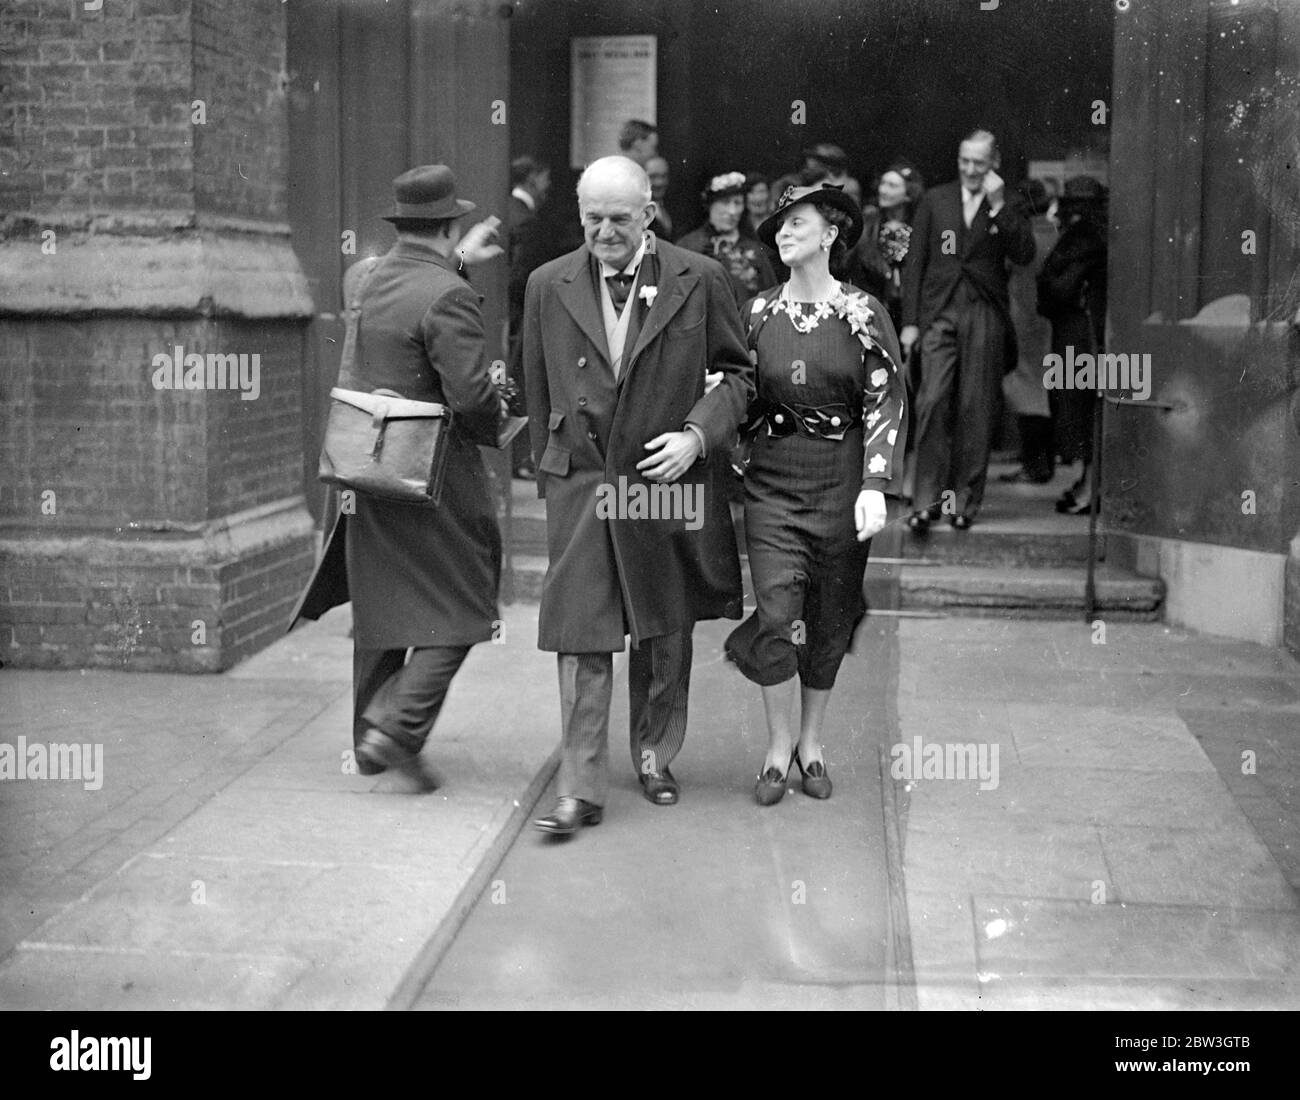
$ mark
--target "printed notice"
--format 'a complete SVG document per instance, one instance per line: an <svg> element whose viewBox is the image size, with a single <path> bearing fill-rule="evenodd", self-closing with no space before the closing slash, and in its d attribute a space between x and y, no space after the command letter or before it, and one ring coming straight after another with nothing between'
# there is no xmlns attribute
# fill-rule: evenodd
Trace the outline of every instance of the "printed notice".
<svg viewBox="0 0 1300 1100"><path fill-rule="evenodd" d="M654 124L657 120L656 37L649 35L579 37L571 40L571 166L580 169L600 157L619 153L618 134L624 122L634 118Z"/></svg>

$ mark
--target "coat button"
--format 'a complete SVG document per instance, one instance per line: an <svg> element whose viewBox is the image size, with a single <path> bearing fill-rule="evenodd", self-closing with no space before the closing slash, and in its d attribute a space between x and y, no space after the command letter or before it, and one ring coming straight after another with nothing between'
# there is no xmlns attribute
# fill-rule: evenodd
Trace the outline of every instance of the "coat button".
<svg viewBox="0 0 1300 1100"><path fill-rule="evenodd" d="M578 406L587 406L587 398L584 396L578 398Z"/></svg>
<svg viewBox="0 0 1300 1100"><path fill-rule="evenodd" d="M586 357L579 357L577 361L577 366L580 368L585 367L587 363Z"/></svg>
<svg viewBox="0 0 1300 1100"><path fill-rule="evenodd" d="M837 427L840 425L841 421L838 416L833 416L830 421L830 422L833 427Z"/></svg>
<svg viewBox="0 0 1300 1100"><path fill-rule="evenodd" d="M784 422L784 418L783 414L778 413L774 415L773 419L775 423L780 424Z"/></svg>

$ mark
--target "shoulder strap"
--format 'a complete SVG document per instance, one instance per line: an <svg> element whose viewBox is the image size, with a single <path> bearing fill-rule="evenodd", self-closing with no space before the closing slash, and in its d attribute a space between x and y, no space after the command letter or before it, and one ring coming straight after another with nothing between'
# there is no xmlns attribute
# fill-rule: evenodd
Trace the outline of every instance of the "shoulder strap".
<svg viewBox="0 0 1300 1100"><path fill-rule="evenodd" d="M370 257L358 262L356 267L360 269L360 275L349 300L345 302L344 314L345 320L345 336L340 360L339 377L340 384L348 388L357 388L355 366L360 335L360 325L363 293L379 261L379 257Z"/></svg>

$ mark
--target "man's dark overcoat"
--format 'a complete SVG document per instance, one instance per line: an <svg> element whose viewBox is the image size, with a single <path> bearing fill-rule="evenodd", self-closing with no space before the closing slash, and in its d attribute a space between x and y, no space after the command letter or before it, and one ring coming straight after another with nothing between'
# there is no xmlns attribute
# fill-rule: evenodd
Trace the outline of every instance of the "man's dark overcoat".
<svg viewBox="0 0 1300 1100"><path fill-rule="evenodd" d="M623 368L616 381L610 362L598 291L599 265L584 247L538 268L528 280L525 308L523 351L531 435L540 495L546 499L550 562L540 607L539 648L558 652L622 651L626 634L634 643L682 629L701 619L740 617L742 592L735 536L727 498L728 454L754 389L754 375L730 282L720 263L659 241L638 269ZM645 444L660 434L682 430L689 420L706 436L708 453L679 479L683 501L702 499L702 526L690 531L685 514L638 519L630 508L623 516L597 506L624 486L626 501L638 486L653 493L635 467L647 454ZM705 396L705 371L724 373L722 383Z"/></svg>
<svg viewBox="0 0 1300 1100"><path fill-rule="evenodd" d="M342 515L298 613L314 619L330 607L352 599L356 646L369 649L468 645L493 638L501 557L501 540L489 483L478 445L495 445L500 403L486 365L479 296L450 261L422 243L400 240L377 264L363 289L354 373L340 375L339 386L367 392L386 388L410 399L448 404L453 413L441 500L437 507L392 503L356 493L355 514Z"/></svg>

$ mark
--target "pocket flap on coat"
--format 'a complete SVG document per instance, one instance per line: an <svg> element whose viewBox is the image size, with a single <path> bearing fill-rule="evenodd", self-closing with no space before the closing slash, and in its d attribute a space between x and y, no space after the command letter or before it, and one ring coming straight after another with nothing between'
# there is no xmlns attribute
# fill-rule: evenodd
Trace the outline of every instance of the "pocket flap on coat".
<svg viewBox="0 0 1300 1100"><path fill-rule="evenodd" d="M538 468L540 472L561 477L567 476L570 465L570 451L553 445L548 445L542 456Z"/></svg>

